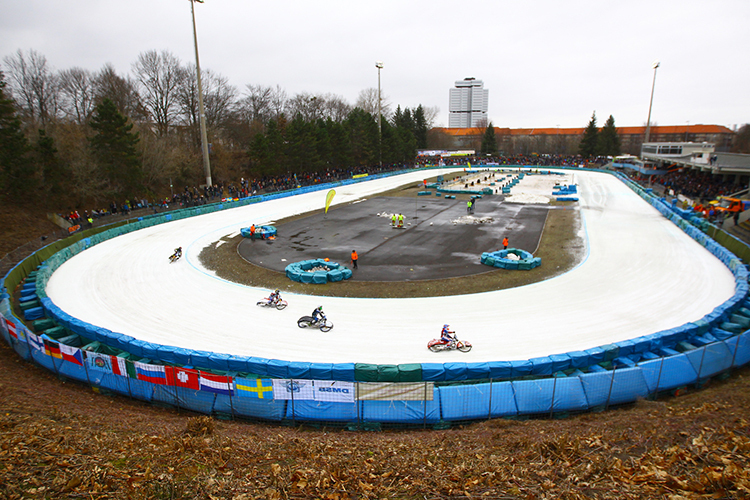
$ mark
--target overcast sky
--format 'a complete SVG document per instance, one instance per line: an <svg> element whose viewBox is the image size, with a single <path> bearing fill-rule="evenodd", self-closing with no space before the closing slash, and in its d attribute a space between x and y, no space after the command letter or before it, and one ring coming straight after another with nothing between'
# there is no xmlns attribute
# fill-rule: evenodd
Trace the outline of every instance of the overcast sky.
<svg viewBox="0 0 750 500"><path fill-rule="evenodd" d="M584 127L595 110L600 126L612 114L618 126L638 126L646 123L653 75L652 62L659 60L651 121L659 125L716 124L733 127L750 121L750 68L747 51L750 46L750 0L567 0L457 0L301 1L206 0L195 5L201 67L225 76L242 93L247 84L280 85L290 97L299 92L338 94L353 105L361 89L377 88L376 60L382 60L381 89L392 105L413 108L420 104L441 109L435 124L447 126L449 89L465 77L476 77L489 89L489 119L498 127ZM121 75L129 74L140 52L168 50L186 64L195 62L189 0L0 0L0 57L32 49L45 56L54 71L78 67L97 71L110 62Z"/></svg>

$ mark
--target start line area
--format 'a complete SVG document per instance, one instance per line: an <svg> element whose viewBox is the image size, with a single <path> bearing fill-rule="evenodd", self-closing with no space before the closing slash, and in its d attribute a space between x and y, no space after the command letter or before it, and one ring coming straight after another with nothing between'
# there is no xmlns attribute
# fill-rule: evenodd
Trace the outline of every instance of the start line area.
<svg viewBox="0 0 750 500"><path fill-rule="evenodd" d="M67 260L48 279L46 294L60 310L84 322L146 342L194 350L293 362L394 364L417 363L466 363L525 360L621 342L698 321L735 295L735 278L728 267L615 176L604 172L575 171L587 255L581 264L569 272L548 280L518 288L446 297L379 299L310 296L287 293L283 295L290 304L283 312L254 306L269 290L225 281L203 267L198 258L202 249L253 224L269 224L281 219L321 209L325 203L325 189L173 221L135 231L96 244ZM370 198L404 184L421 182L424 177L456 172L456 168L413 172L336 187L335 206ZM425 345L447 324L474 347L470 352L431 353ZM336 327L328 333L298 328L296 320L321 305ZM170 265L167 258L178 245L186 252L182 260ZM521 182L512 192L524 190Z"/></svg>

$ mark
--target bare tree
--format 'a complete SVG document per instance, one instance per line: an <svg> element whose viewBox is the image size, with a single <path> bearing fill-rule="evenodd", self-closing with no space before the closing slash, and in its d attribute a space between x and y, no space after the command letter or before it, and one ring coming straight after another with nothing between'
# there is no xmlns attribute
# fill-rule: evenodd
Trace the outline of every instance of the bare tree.
<svg viewBox="0 0 750 500"><path fill-rule="evenodd" d="M179 88L186 76L185 71L181 66L179 59L168 51L163 51L159 54L152 50L140 54L137 60L133 65L133 71L138 82L144 104L156 125L159 135L166 135L173 124L179 111L177 99Z"/></svg>
<svg viewBox="0 0 750 500"><path fill-rule="evenodd" d="M248 123L257 122L266 123L271 117L273 113L273 103L274 91L273 87L267 86L247 84L245 96L239 102L239 112L243 120Z"/></svg>
<svg viewBox="0 0 750 500"><path fill-rule="evenodd" d="M274 90L271 96L271 108L272 114L271 118L275 119L279 119L282 115L286 113L288 98L285 90L278 85L277 85Z"/></svg>
<svg viewBox="0 0 750 500"><path fill-rule="evenodd" d="M204 104L207 125L212 128L222 128L231 117L237 104L237 89L228 83L228 79L209 70L201 70L201 79L204 96ZM195 127L199 126L199 113L196 65L191 65L184 69L185 77L178 91L179 112L183 123L188 126Z"/></svg>
<svg viewBox="0 0 750 500"><path fill-rule="evenodd" d="M26 55L19 49L14 55L5 57L4 62L8 69L8 85L22 111L24 116L34 126L38 125L44 128L51 119L55 117L57 110L57 89L58 85L56 76L48 67L46 57L32 49Z"/></svg>
<svg viewBox="0 0 750 500"><path fill-rule="evenodd" d="M148 113L142 105L134 83L130 79L118 75L116 71L112 65L108 63L104 67L95 77L95 93L97 103L108 97L115 105L122 114L130 118L134 121L142 122L146 121L148 117Z"/></svg>
<svg viewBox="0 0 750 500"><path fill-rule="evenodd" d="M378 110L378 88L368 88L360 91L355 106L369 113L373 116L377 118ZM390 109L391 105L386 95L382 93L382 88L380 93L381 109L381 113L384 119L388 120L391 114Z"/></svg>
<svg viewBox="0 0 750 500"><path fill-rule="evenodd" d="M64 114L70 119L81 125L86 123L91 116L95 106L95 86L94 82L95 78L93 74L87 70L75 67L75 68L64 70L59 73L60 107Z"/></svg>
<svg viewBox="0 0 750 500"><path fill-rule="evenodd" d="M287 102L287 107L291 118L300 114L305 121L313 121L324 116L325 96L321 95L315 95L305 92L296 95Z"/></svg>
<svg viewBox="0 0 750 500"><path fill-rule="evenodd" d="M437 118L440 112L440 107L436 106L427 107L423 106L423 110L427 128L428 130L434 127Z"/></svg>
<svg viewBox="0 0 750 500"><path fill-rule="evenodd" d="M342 123L349 114L352 108L350 104L342 97L334 94L327 94L323 96L324 100L323 109L322 108L324 118L329 118L335 122Z"/></svg>

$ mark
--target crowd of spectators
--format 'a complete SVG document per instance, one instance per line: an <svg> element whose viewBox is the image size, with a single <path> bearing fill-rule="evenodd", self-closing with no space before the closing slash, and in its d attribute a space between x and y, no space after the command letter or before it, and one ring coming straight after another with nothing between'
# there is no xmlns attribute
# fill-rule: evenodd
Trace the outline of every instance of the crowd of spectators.
<svg viewBox="0 0 750 500"><path fill-rule="evenodd" d="M710 201L714 199L718 196L726 196L739 191L748 186L738 185L736 177L731 180L723 180L721 176L709 173L692 170L684 170L670 173L663 176L653 176L652 182L660 184L664 187L665 192L674 193L673 196L681 195L694 200L702 202Z"/></svg>
<svg viewBox="0 0 750 500"><path fill-rule="evenodd" d="M571 167L586 167L597 168L610 160L602 157L592 160L584 159L579 155L530 154L519 154L508 156L466 156L454 157L424 156L417 159L417 166L460 166L469 163L473 166L487 166L491 165L508 166L516 165L525 166L548 166Z"/></svg>

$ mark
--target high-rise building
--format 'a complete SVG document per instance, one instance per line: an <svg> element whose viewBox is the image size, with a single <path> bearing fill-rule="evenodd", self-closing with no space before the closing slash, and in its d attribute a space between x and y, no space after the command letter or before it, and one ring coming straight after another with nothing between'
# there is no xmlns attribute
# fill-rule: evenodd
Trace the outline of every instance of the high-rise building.
<svg viewBox="0 0 750 500"><path fill-rule="evenodd" d="M450 89L449 108L449 128L468 128L477 126L480 123L487 123L488 101L488 96L489 90L483 88L483 82L472 77L459 81L455 81L455 88Z"/></svg>

